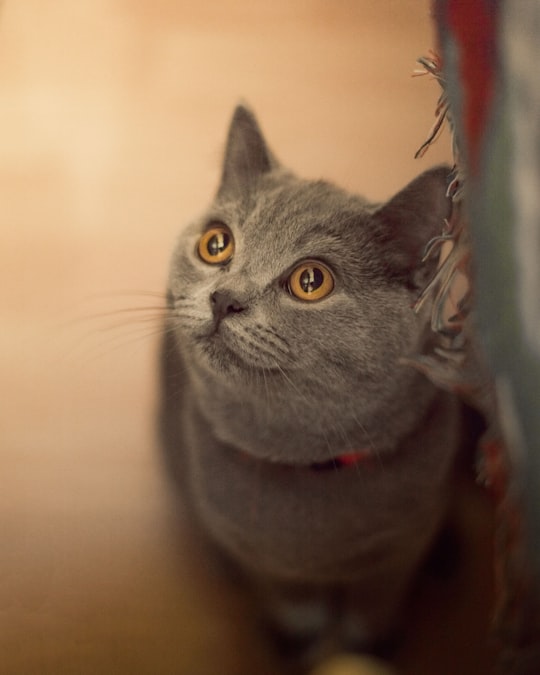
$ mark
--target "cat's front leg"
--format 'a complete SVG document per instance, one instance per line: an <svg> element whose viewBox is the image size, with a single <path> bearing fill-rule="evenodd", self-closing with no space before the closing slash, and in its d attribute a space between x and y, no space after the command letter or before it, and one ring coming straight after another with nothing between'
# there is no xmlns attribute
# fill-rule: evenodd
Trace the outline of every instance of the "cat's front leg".
<svg viewBox="0 0 540 675"><path fill-rule="evenodd" d="M405 594L405 583L388 584L387 589L361 585L341 586L287 586L266 582L258 585L256 592L262 613L262 624L273 648L285 661L306 672L329 657L341 652L368 653L386 657L392 652L398 638L398 618L401 601Z"/></svg>
<svg viewBox="0 0 540 675"><path fill-rule="evenodd" d="M338 646L335 639L335 627L339 620L339 603L336 589L332 587L285 583L259 579L254 586L256 598L261 611L261 622L273 649L286 661L307 670L334 652Z"/></svg>

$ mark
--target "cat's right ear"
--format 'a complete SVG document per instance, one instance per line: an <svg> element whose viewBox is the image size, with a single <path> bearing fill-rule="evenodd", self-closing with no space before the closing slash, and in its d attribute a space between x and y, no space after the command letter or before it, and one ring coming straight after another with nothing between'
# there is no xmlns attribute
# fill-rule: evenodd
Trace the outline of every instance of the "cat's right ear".
<svg viewBox="0 0 540 675"><path fill-rule="evenodd" d="M387 260L390 271L410 280L413 286L423 286L431 276L437 263L435 258L423 264L422 259L427 245L433 238L443 234L445 222L451 212L451 201L447 194L448 187L451 176L451 168L447 166L439 166L428 170L417 177L385 204L374 213L375 220L382 224L381 231L387 243Z"/></svg>
<svg viewBox="0 0 540 675"><path fill-rule="evenodd" d="M234 195L239 197L251 191L261 176L277 167L278 163L269 150L255 117L252 112L240 104L234 112L229 130L220 186L218 192L218 196Z"/></svg>

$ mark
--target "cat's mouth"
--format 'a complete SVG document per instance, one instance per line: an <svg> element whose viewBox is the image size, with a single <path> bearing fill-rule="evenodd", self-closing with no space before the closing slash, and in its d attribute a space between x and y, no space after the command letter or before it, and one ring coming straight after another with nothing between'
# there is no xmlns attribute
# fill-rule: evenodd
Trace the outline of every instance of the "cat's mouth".
<svg viewBox="0 0 540 675"><path fill-rule="evenodd" d="M255 370L263 370L267 376L272 373L283 373L284 367L280 365L275 357L270 357L259 351L252 354L245 349L236 349L229 345L222 335L215 332L198 336L197 343L205 360L210 364L214 372L218 371L230 374L235 373L249 373Z"/></svg>

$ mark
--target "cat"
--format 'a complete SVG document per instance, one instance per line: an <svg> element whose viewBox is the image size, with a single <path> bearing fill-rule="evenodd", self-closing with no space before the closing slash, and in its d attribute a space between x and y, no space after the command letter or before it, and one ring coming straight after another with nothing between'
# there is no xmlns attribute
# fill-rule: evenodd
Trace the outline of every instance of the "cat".
<svg viewBox="0 0 540 675"><path fill-rule="evenodd" d="M400 360L421 351L431 337L426 313L414 314L411 304L434 271L433 263L421 263L423 248L440 233L451 208L446 194L450 169L443 165L424 172L385 204L374 204L323 181L302 180L282 166L270 150L251 110L239 105L230 124L219 190L207 211L182 231L172 257L167 292L168 310L161 359L163 394L160 412L161 433L166 456L197 527L238 570L259 602L266 620L284 644L301 645L313 653L330 636L342 648L369 649L393 634L412 581L446 519L454 466L464 434L462 403Z"/></svg>

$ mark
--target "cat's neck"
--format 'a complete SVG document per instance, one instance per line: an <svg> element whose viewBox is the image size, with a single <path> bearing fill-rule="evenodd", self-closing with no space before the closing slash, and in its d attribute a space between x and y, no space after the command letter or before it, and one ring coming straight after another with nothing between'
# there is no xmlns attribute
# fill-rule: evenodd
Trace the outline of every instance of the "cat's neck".
<svg viewBox="0 0 540 675"><path fill-rule="evenodd" d="M192 371L192 404L218 440L245 452L274 461L291 461L301 463L324 462L338 456L370 450L376 453L391 452L420 425L437 398L437 390L422 376L405 367L396 373L396 386L392 391L382 392L369 383L342 380L333 389L330 382L325 392L312 389L301 380L295 381L294 374L281 374L281 380L275 381L269 375L254 377L249 386ZM374 395L365 395L370 386Z"/></svg>

